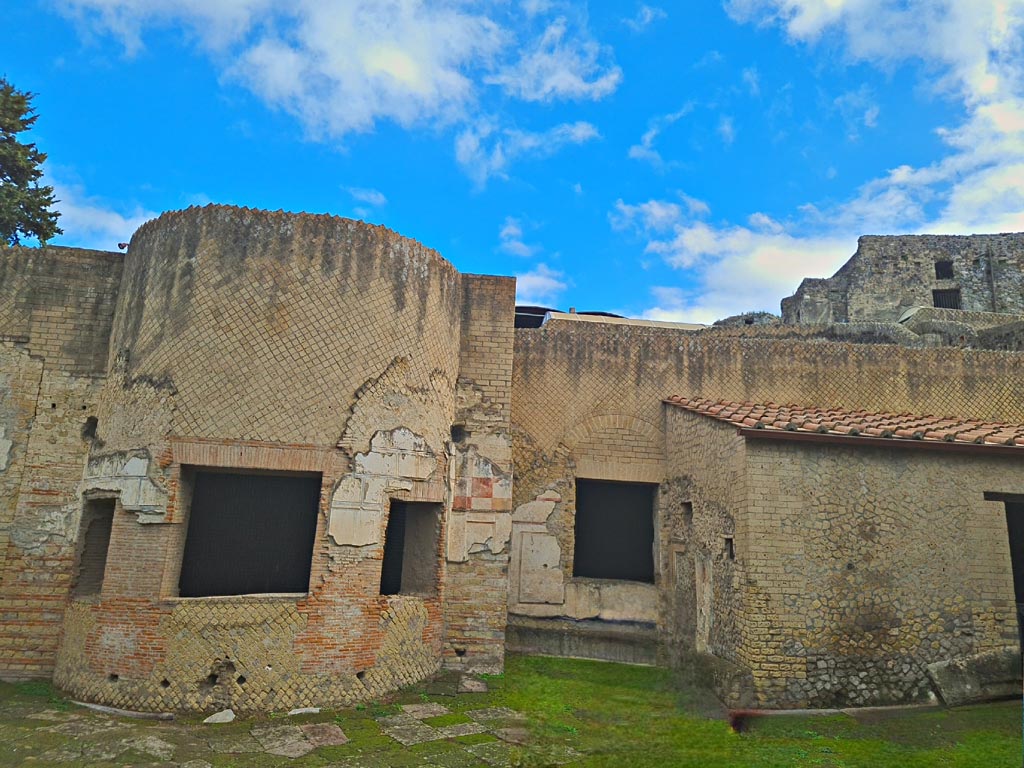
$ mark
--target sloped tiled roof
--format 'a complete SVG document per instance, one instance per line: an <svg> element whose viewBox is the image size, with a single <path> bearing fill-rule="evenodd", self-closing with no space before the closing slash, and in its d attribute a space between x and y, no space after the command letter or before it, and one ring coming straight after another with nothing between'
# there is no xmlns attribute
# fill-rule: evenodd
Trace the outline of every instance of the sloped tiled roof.
<svg viewBox="0 0 1024 768"><path fill-rule="evenodd" d="M1024 448L1024 425L950 417L923 416L906 413L874 412L833 408L828 409L764 403L720 401L672 396L664 402L734 425L743 430L754 429L769 432L825 435L840 438L871 438L907 442L939 443Z"/></svg>

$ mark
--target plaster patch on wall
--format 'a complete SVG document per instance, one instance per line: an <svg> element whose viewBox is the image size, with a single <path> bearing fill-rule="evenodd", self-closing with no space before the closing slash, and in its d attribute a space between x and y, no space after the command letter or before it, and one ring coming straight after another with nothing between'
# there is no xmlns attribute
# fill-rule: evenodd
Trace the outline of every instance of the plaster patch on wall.
<svg viewBox="0 0 1024 768"><path fill-rule="evenodd" d="M427 445L425 439L406 428L402 427L389 432L377 432L371 439L370 452L356 455L356 471L345 477L338 483L332 495L328 532L338 546L361 547L380 543L382 538L384 509L391 495L400 491L412 491L416 481L428 481L438 469L437 458Z"/></svg>
<svg viewBox="0 0 1024 768"><path fill-rule="evenodd" d="M511 473L502 469L498 459L482 454L479 447L473 443L462 451L451 443L452 457L454 496L447 541L447 559L452 562L465 562L471 555L484 553L499 554L507 550L512 535L512 517L511 512L512 480ZM507 437L488 444L493 453L510 452Z"/></svg>
<svg viewBox="0 0 1024 768"><path fill-rule="evenodd" d="M0 471L5 471L9 463L10 452L13 445L13 441L6 438L6 430L4 427L0 427Z"/></svg>
<svg viewBox="0 0 1024 768"><path fill-rule="evenodd" d="M33 507L31 516L20 514L14 525L10 528L10 541L22 551L40 553L53 539L62 539L66 542L69 537L69 531L73 530L70 524L74 513L68 507L56 506Z"/></svg>
<svg viewBox="0 0 1024 768"><path fill-rule="evenodd" d="M114 493L118 495L122 509L137 514L139 523L165 523L168 493L149 478L150 460L148 456L133 453L110 455L90 460L87 464L83 479L78 488L79 496L99 493Z"/></svg>
<svg viewBox="0 0 1024 768"><path fill-rule="evenodd" d="M565 600L564 576L559 566L561 551L556 537L550 534L530 531L524 531L518 538L517 556L519 561L518 602L531 603L563 604Z"/></svg>
<svg viewBox="0 0 1024 768"><path fill-rule="evenodd" d="M358 389L336 445L351 455L370 444L368 452L373 452L372 440L382 431L403 427L423 436L426 446L441 447L451 419L452 409L452 386L448 376L439 370L431 370L425 386L415 384L413 368L408 358L400 356L392 360L379 376L368 380Z"/></svg>

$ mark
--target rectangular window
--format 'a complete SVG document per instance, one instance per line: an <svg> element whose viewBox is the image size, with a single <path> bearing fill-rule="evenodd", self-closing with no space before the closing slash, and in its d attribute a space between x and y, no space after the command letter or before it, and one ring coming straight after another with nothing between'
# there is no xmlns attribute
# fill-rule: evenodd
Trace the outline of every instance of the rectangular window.
<svg viewBox="0 0 1024 768"><path fill-rule="evenodd" d="M935 275L936 279L954 279L953 262L951 261L937 261L935 264Z"/></svg>
<svg viewBox="0 0 1024 768"><path fill-rule="evenodd" d="M937 308L956 309L958 310L962 308L961 303L961 294L959 289L947 289L943 290L933 290L933 306Z"/></svg>
<svg viewBox="0 0 1024 768"><path fill-rule="evenodd" d="M193 480L192 499L179 584L179 594L183 597L224 596L269 593L304 593L308 590L322 479L322 475L307 473L231 472L190 468L182 473Z"/></svg>
<svg viewBox="0 0 1024 768"><path fill-rule="evenodd" d="M654 539L654 499L657 486L653 484L618 482L578 479L576 485L575 541L573 576L625 580L654 583L653 543Z"/></svg>
<svg viewBox="0 0 1024 768"><path fill-rule="evenodd" d="M437 591L439 552L440 517L441 505L432 503L417 503L391 500L386 531L381 576L380 595L406 594L413 595L434 595Z"/></svg>
<svg viewBox="0 0 1024 768"><path fill-rule="evenodd" d="M113 498L87 500L84 507L80 527L78 551L78 561L72 593L73 597L86 597L100 594L104 577L116 502Z"/></svg>

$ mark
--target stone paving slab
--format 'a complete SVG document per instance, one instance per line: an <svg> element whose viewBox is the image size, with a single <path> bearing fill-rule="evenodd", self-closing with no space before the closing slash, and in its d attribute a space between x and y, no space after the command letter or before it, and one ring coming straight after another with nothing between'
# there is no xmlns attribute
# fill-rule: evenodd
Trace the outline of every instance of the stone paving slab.
<svg viewBox="0 0 1024 768"><path fill-rule="evenodd" d="M473 735L486 732L486 727L480 723L472 722L468 722L438 727L437 730L440 735L439 738L452 738L460 736Z"/></svg>
<svg viewBox="0 0 1024 768"><path fill-rule="evenodd" d="M521 713L515 710L505 707L493 707L467 711L462 714L474 720L482 722L494 721L525 720L525 716Z"/></svg>
<svg viewBox="0 0 1024 768"><path fill-rule="evenodd" d="M330 723L311 723L300 727L307 740L316 748L327 746L340 746L350 741L338 725Z"/></svg>
<svg viewBox="0 0 1024 768"><path fill-rule="evenodd" d="M512 765L510 751L508 746L501 742L489 742L487 743L469 745L465 745L465 749L490 766L497 768L508 768Z"/></svg>
<svg viewBox="0 0 1024 768"><path fill-rule="evenodd" d="M248 733L242 733L234 732L226 734L218 734L214 732L207 736L206 740L212 750L216 752L230 754L241 754L261 752L263 747Z"/></svg>
<svg viewBox="0 0 1024 768"><path fill-rule="evenodd" d="M266 753L293 758L300 757L312 751L314 747L306 738L304 733L300 727L295 725L282 725L278 726L254 726L251 731L251 735L258 741Z"/></svg>
<svg viewBox="0 0 1024 768"><path fill-rule="evenodd" d="M403 713L412 717L420 720L449 714L450 710L443 705L436 703L424 703L420 704L408 704L401 707Z"/></svg>
<svg viewBox="0 0 1024 768"><path fill-rule="evenodd" d="M409 746L435 740L441 738L436 729L423 723L405 713L378 719L378 723L386 734L405 746Z"/></svg>

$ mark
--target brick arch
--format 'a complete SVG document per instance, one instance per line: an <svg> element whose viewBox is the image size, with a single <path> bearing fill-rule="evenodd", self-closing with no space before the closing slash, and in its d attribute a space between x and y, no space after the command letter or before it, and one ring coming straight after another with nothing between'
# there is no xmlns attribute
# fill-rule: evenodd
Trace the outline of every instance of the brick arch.
<svg viewBox="0 0 1024 768"><path fill-rule="evenodd" d="M631 415L609 413L605 414L594 414L576 424L573 428L568 431L559 442L571 452L580 441L597 432L609 429L621 429L639 434L647 438L655 445L661 445L663 438L663 433L660 428L649 422Z"/></svg>
<svg viewBox="0 0 1024 768"><path fill-rule="evenodd" d="M559 446L573 458L577 469L577 476L601 479L646 482L660 482L664 476L663 431L651 423L631 415L606 413L593 415L580 422L563 436Z"/></svg>

